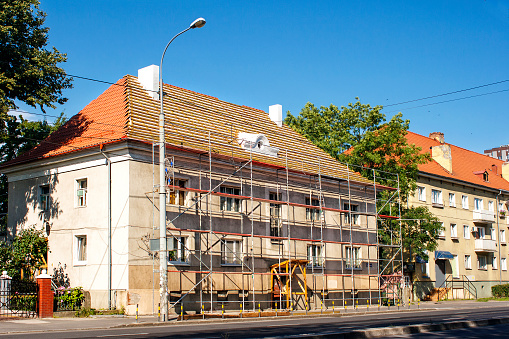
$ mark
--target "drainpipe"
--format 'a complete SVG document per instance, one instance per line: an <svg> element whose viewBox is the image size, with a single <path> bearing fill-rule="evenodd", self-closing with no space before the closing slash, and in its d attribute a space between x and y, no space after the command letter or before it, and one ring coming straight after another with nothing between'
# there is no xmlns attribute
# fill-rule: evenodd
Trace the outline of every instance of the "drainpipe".
<svg viewBox="0 0 509 339"><path fill-rule="evenodd" d="M499 259L498 257L499 263L499 284L502 284L502 279L501 254L501 242L500 235L499 216L499 197L501 194L501 190L499 190L499 192L496 197L496 207L495 205L496 212L497 228L498 238L497 236L498 242L498 247Z"/></svg>
<svg viewBox="0 0 509 339"><path fill-rule="evenodd" d="M103 152L103 146L101 143L100 148L101 155L105 157L107 162L108 182L107 186L108 194L108 254L108 309L112 308L112 275L112 235L111 228L112 230L111 205L111 161L109 157Z"/></svg>

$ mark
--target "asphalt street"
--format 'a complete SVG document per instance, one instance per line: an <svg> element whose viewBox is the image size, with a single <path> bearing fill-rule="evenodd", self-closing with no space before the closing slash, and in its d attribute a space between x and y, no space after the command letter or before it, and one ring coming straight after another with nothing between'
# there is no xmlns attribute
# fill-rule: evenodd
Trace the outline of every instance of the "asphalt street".
<svg viewBox="0 0 509 339"><path fill-rule="evenodd" d="M72 324L69 319L65 324L68 328L59 330L59 319L6 321L0 322L0 336L7 336L17 338L31 337L36 333L39 338L122 338L128 337L145 338L267 338L272 337L285 338L319 336L340 337L353 331L360 331L365 329L406 327L415 325L434 324L492 319L509 319L509 304L505 302L501 303L493 302L488 303L472 302L449 302L438 305L434 308L429 305L429 309L399 311L393 310L389 312L360 314L308 316L235 320L197 321L146 324L136 324L121 318L94 323L91 319L86 323L76 319ZM30 321L39 323L39 331L33 322L28 326ZM25 321L26 326L23 328L21 321ZM493 331L498 331L499 327L494 327ZM69 328L69 323L75 327ZM428 333L420 335L431 335Z"/></svg>

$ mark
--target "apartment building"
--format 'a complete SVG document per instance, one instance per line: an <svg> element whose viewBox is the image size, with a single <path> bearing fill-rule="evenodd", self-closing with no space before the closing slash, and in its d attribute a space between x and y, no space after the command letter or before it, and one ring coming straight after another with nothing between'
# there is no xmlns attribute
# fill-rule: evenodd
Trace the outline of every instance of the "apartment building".
<svg viewBox="0 0 509 339"><path fill-rule="evenodd" d="M418 186L414 195L409 197L408 204L416 206L427 206L431 212L439 218L444 228L438 243L438 248L434 253L430 253L427 263L418 257L413 278L416 297L422 297L437 288L450 288L445 297L466 298L473 297L475 293L480 297L491 296L491 286L508 281L507 261L509 257L507 205L509 198L509 164L503 161L479 154L445 142L443 133L432 133L427 137L408 132L407 141L422 148L422 152L430 152L433 161L419 166ZM471 287L464 288L465 284Z"/></svg>
<svg viewBox="0 0 509 339"><path fill-rule="evenodd" d="M505 161L509 161L509 145L502 145L499 147L497 147L487 150L484 151L484 154L494 158L497 159Z"/></svg>

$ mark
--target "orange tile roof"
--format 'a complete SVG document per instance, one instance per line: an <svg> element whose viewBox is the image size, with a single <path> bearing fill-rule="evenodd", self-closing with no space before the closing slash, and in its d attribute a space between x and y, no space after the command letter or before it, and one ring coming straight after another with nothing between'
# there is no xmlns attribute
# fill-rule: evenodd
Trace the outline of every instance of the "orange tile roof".
<svg viewBox="0 0 509 339"><path fill-rule="evenodd" d="M251 155L238 145L237 136L239 132L263 134L268 138L271 146L279 149L279 157L274 157L252 152L253 161L283 168L288 165L289 170L326 175L333 177L347 179L368 184L373 184L357 173L350 170L287 126L278 127L264 111L223 101L213 97L170 85L165 85L166 139L172 147L208 153L209 148L208 143L209 137L213 153L219 156L249 159ZM3 168L22 163L51 157L62 154L121 140L135 140L143 142L158 142L159 100L152 99L134 76L127 75L109 88L38 146L3 165Z"/></svg>
<svg viewBox="0 0 509 339"><path fill-rule="evenodd" d="M500 160L481 154L450 144L445 143L451 147L452 165L452 173L449 172L433 160L425 164L419 165L419 171L443 177L462 181L477 185L496 189L509 190L509 182L501 177L501 169L504 161ZM430 147L442 145L434 139L417 134L412 132L408 132L406 137L409 144L414 144L422 148L421 153L430 152ZM489 182L485 182L479 174L485 171L489 174L488 178ZM492 171L492 165L497 165L497 174Z"/></svg>

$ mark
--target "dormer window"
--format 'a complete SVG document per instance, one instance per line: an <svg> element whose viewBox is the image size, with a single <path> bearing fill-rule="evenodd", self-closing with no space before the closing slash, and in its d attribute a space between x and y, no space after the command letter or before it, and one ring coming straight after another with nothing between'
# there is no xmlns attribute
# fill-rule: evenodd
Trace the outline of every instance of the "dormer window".
<svg viewBox="0 0 509 339"><path fill-rule="evenodd" d="M486 170L483 174L483 180L486 182L490 181L487 179L489 179L488 177L488 173Z"/></svg>
<svg viewBox="0 0 509 339"><path fill-rule="evenodd" d="M488 170L483 170L485 171L475 171L472 173L480 178L482 178L484 182L489 182L489 175L487 171Z"/></svg>

